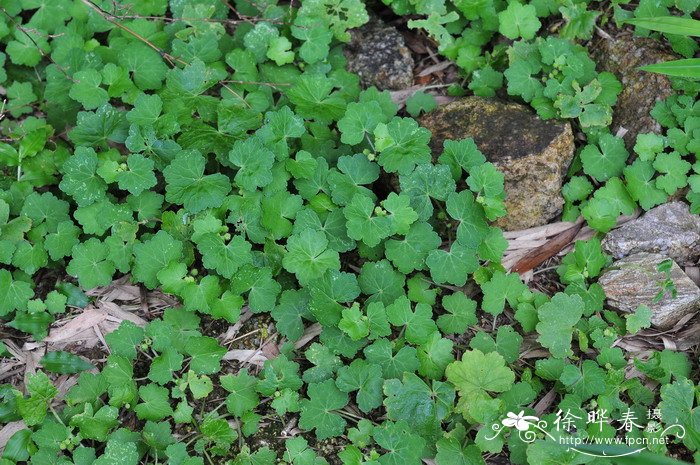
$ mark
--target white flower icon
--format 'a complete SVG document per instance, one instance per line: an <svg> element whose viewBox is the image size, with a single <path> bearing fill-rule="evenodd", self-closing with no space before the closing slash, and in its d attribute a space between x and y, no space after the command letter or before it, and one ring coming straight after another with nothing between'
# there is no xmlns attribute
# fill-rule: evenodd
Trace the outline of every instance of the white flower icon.
<svg viewBox="0 0 700 465"><path fill-rule="evenodd" d="M531 422L540 420L535 416L528 416L524 415L525 411L520 411L517 415L512 412L507 412L507 418L502 420L502 424L507 427L514 427L521 431L526 431L529 429Z"/></svg>

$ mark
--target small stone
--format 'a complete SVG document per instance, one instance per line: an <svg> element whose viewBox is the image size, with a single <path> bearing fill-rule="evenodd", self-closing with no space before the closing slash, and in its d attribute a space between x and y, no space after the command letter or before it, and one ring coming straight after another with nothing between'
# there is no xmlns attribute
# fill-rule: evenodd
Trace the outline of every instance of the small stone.
<svg viewBox="0 0 700 465"><path fill-rule="evenodd" d="M599 283L603 288L607 298L608 305L617 310L625 312L633 312L641 305L647 305L652 311L651 324L660 329L670 329L684 316L700 309L700 289L674 261L670 273L670 277L677 290L677 297L673 298L667 294L658 302L654 304L654 299L661 289L661 284L665 279L665 274L657 270L657 265L668 258L663 255L643 252L631 255L615 262L599 279Z"/></svg>
<svg viewBox="0 0 700 465"><path fill-rule="evenodd" d="M413 85L413 75L414 61L410 52L406 45L403 37L396 28L387 25L378 19L372 19L370 22L359 28L351 31L351 40L344 50L348 63L348 69L360 76L362 86L366 88L374 86L381 90L398 90L407 88Z"/></svg>
<svg viewBox="0 0 700 465"><path fill-rule="evenodd" d="M612 132L621 127L627 130L624 139L628 147L632 147L639 133L661 133L661 126L649 115L656 102L665 98L672 94L672 87L668 78L664 75L638 70L640 66L673 60L681 57L667 51L659 41L648 38L623 36L619 38L599 40L593 48L600 70L614 73L622 83L623 89L614 108Z"/></svg>
<svg viewBox="0 0 700 465"><path fill-rule="evenodd" d="M561 195L562 180L573 157L574 147L572 130L568 122L546 121L541 119L524 105L477 97L466 97L444 106L422 118L420 123L432 132L431 146L435 155L442 152L443 142L447 139L455 140L472 137L484 156L505 174L505 183L507 216L498 220L496 225L507 230L517 230L542 225L561 213L564 201Z"/></svg>
<svg viewBox="0 0 700 465"><path fill-rule="evenodd" d="M607 234L602 243L604 250L617 259L639 252L659 253L674 260L681 265L694 265L700 257L700 216L690 213L688 205L679 201L675 201L655 207L636 220L629 222Z"/></svg>

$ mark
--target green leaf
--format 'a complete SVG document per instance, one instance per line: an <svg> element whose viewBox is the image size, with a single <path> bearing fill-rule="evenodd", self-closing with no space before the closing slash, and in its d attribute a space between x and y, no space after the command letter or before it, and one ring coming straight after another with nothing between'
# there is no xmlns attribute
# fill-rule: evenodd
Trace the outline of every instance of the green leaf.
<svg viewBox="0 0 700 465"><path fill-rule="evenodd" d="M198 151L188 150L180 153L163 171L166 182L166 200L184 205L185 209L192 213L198 212L207 208L220 206L224 198L231 191L231 183L227 176L220 173L205 175L205 159Z"/></svg>
<svg viewBox="0 0 700 465"><path fill-rule="evenodd" d="M92 148L78 147L72 156L65 161L62 168L64 175L59 185L60 189L67 194L73 197L78 206L86 206L104 198L106 190L106 185L96 172L98 161L97 155Z"/></svg>
<svg viewBox="0 0 700 465"><path fill-rule="evenodd" d="M370 296L365 303L378 301L386 305L390 304L404 294L405 277L392 268L390 264L387 260L382 260L378 262L365 262L361 270L358 280L360 288L364 294Z"/></svg>
<svg viewBox="0 0 700 465"><path fill-rule="evenodd" d="M420 364L416 354L416 349L409 346L402 346L395 354L391 343L388 339L381 338L365 348L364 353L368 362L378 365L382 368L383 374L385 379L397 378L401 377L404 372L414 372L419 368Z"/></svg>
<svg viewBox="0 0 700 465"><path fill-rule="evenodd" d="M135 360L137 356L137 348L143 340L144 336L144 329L138 326L130 320L124 320L116 330L106 335L105 339L109 346L111 353L117 355L124 357L131 360Z"/></svg>
<svg viewBox="0 0 700 465"><path fill-rule="evenodd" d="M468 327L477 323L476 313L476 307L477 303L473 300L468 298L463 292L457 292L443 297L442 304L447 313L438 317L437 322L438 327L445 333L454 334L460 334L465 332Z"/></svg>
<svg viewBox="0 0 700 465"><path fill-rule="evenodd" d="M415 426L420 431L429 431L439 426L439 422L451 412L455 396L453 388L446 383L435 381L429 386L415 374L409 373L404 373L402 380L394 379L388 380L384 383L383 390L386 397L384 401L387 411L387 416L393 421L404 420Z"/></svg>
<svg viewBox="0 0 700 465"><path fill-rule="evenodd" d="M385 215L376 215L375 205L371 198L357 193L352 199L349 205L345 207L343 211L344 215L347 220L347 235L353 239L362 241L368 246L373 247L392 234L392 223L391 218Z"/></svg>
<svg viewBox="0 0 700 465"><path fill-rule="evenodd" d="M140 154L130 154L127 159L127 170L119 171L116 178L120 189L125 190L134 195L139 195L143 192L155 186L157 182L156 176L153 172L154 162Z"/></svg>
<svg viewBox="0 0 700 465"><path fill-rule="evenodd" d="M637 201L644 210L648 210L666 201L668 195L662 190L657 188L655 179L656 171L651 162L644 161L640 158L624 168L624 175L628 192L633 200Z"/></svg>
<svg viewBox="0 0 700 465"><path fill-rule="evenodd" d="M530 5L523 5L515 1L511 1L506 9L498 14L499 24L499 32L508 38L514 40L520 38L527 40L533 39L541 26L540 22L537 18L536 10L534 6Z"/></svg>
<svg viewBox="0 0 700 465"><path fill-rule="evenodd" d="M389 173L396 172L400 174L408 174L417 165L431 162L430 150L428 144L430 137L430 133L427 129L420 127L414 119L395 117L387 124L381 123L377 125L374 131L376 149L379 153L378 163Z"/></svg>
<svg viewBox="0 0 700 465"><path fill-rule="evenodd" d="M606 390L606 372L598 366L597 362L590 360L584 360L580 368L575 365L567 365L565 366L559 379L562 383L569 391L578 396L584 401L596 395L603 394Z"/></svg>
<svg viewBox="0 0 700 465"><path fill-rule="evenodd" d="M122 111L116 109L109 104L105 104L97 109L95 112L79 112L77 118L77 124L68 134L70 140L77 146L86 146L90 147L103 146L109 141L113 142L122 143L126 139L128 131L128 125ZM83 174L87 176L86 168L90 168L82 158L81 161L74 164L71 168L81 169ZM80 148L76 148L76 153L79 153Z"/></svg>
<svg viewBox="0 0 700 465"><path fill-rule="evenodd" d="M441 240L439 236L428 223L420 222L415 222L410 227L402 240L394 239L389 239L385 245L385 255L399 271L405 274L410 273L415 270L421 270L425 268L425 261L430 252L436 248L441 244Z"/></svg>
<svg viewBox="0 0 700 465"><path fill-rule="evenodd" d="M659 16L655 17L641 17L628 19L623 22L639 27L655 31L673 34L695 37L700 36L700 21L694 19L675 16Z"/></svg>
<svg viewBox="0 0 700 465"><path fill-rule="evenodd" d="M149 288L153 289L157 287L159 283L157 276L160 271L168 266L171 262L179 260L182 254L183 246L182 242L176 240L169 234L165 231L161 230L148 240L134 246L134 266L132 272L134 278L143 283Z"/></svg>
<svg viewBox="0 0 700 465"><path fill-rule="evenodd" d="M399 327L406 326L406 339L410 342L416 344L422 344L428 341L429 337L438 329L432 318L432 310L430 306L425 304L417 304L414 311L411 310L411 304L406 296L401 296L390 305L386 307L386 311L389 322L393 325Z"/></svg>
<svg viewBox="0 0 700 465"><path fill-rule="evenodd" d="M95 109L108 102L109 98L108 92L100 87L102 79L101 74L96 70L90 68L85 70L77 71L73 76L73 84L69 92L71 98L81 103L85 109L90 110Z"/></svg>
<svg viewBox="0 0 700 465"><path fill-rule="evenodd" d="M380 427L374 428L373 432L373 436L377 444L389 452L381 456L378 460L380 465L418 465L422 462L420 458L426 443L422 437L415 433L406 421L394 422L386 422Z"/></svg>
<svg viewBox="0 0 700 465"><path fill-rule="evenodd" d="M672 195L679 189L687 185L687 174L692 165L687 161L682 159L678 152L672 152L670 153L659 153L653 163L654 168L663 175L656 177L656 188L663 190L667 195Z"/></svg>
<svg viewBox="0 0 700 465"><path fill-rule="evenodd" d="M27 305L28 300L34 296L34 291L29 283L22 281L14 281L11 273L3 268L0 272L0 317L4 317L15 310L25 310Z"/></svg>
<svg viewBox="0 0 700 465"><path fill-rule="evenodd" d="M287 91L286 95L296 107L296 112L303 117L307 118L314 119L320 122L327 122L331 120L336 120L340 118L345 108L345 103L342 98L338 96L336 92L332 93L333 85L329 79L320 75L308 75L300 77L293 86Z"/></svg>
<svg viewBox="0 0 700 465"><path fill-rule="evenodd" d="M235 181L241 188L252 191L259 187L263 187L269 184L273 181L273 175L271 169L276 156L267 148L258 137L251 137L235 143L229 155L229 161L234 165L239 168L234 178Z"/></svg>
<svg viewBox="0 0 700 465"><path fill-rule="evenodd" d="M213 384L212 379L205 375L198 376L192 371L187 371L187 385L192 395L193 399L197 400L205 398L212 392L213 388Z"/></svg>
<svg viewBox="0 0 700 465"><path fill-rule="evenodd" d="M551 301L544 304L538 308L539 323L537 325L536 329L539 334L538 341L545 347L549 349L553 357L558 358L570 357L574 353L571 349L571 344L573 328L583 316L584 304L580 297L577 294L572 296L561 293L557 293L552 297Z"/></svg>
<svg viewBox="0 0 700 465"><path fill-rule="evenodd" d="M169 390L152 383L139 387L139 395L141 402L135 406L134 410L140 420L144 420L159 421L173 414L173 411L170 405L169 398Z"/></svg>
<svg viewBox="0 0 700 465"><path fill-rule="evenodd" d="M621 174L628 156L628 153L625 147L622 139L609 134L603 134L598 141L598 146L592 145L586 145L580 154L584 172L599 181L605 181L610 178Z"/></svg>
<svg viewBox="0 0 700 465"><path fill-rule="evenodd" d="M240 417L246 412L251 411L259 404L259 398L256 391L257 381L255 378L249 375L247 369L243 369L236 375L225 375L220 378L221 386L229 392L226 401L228 411L238 417Z"/></svg>
<svg viewBox="0 0 700 465"><path fill-rule="evenodd" d="M431 276L436 283L440 284L445 282L459 286L463 286L466 282L469 274L475 271L479 265L475 251L462 245L458 242L454 242L450 247L449 251L438 249L432 250L425 259L426 264L430 270Z"/></svg>
<svg viewBox="0 0 700 465"><path fill-rule="evenodd" d="M508 391L513 385L515 378L513 371L506 366L503 357L495 351L485 354L478 350L471 350L464 353L461 361L455 361L447 367L445 373L448 381L454 385L460 397L456 410L467 415L471 409L478 407L477 400L490 400L489 392L499 393Z"/></svg>
<svg viewBox="0 0 700 465"><path fill-rule="evenodd" d="M182 367L184 357L172 348L167 348L151 361L148 375L148 379L159 384L164 385L172 381L173 381L173 374L179 371Z"/></svg>
<svg viewBox="0 0 700 465"><path fill-rule="evenodd" d="M242 236L238 235L233 236L228 242L219 233L208 233L203 235L196 240L198 250L202 255L202 260L204 265L207 269L214 270L223 277L230 278L245 264L251 263L252 259L251 250L251 244L245 240Z"/></svg>
<svg viewBox="0 0 700 465"><path fill-rule="evenodd" d="M66 270L67 273L78 278L78 281L83 289L88 290L101 286L106 286L111 282L115 271L115 265L109 258L109 251L106 244L93 237L85 242L77 244L72 251L72 258Z"/></svg>
<svg viewBox="0 0 700 465"><path fill-rule="evenodd" d="M342 312L342 317L338 325L339 329L346 333L352 339L356 341L368 336L370 331L370 323L368 317L361 312L358 305L353 305L352 307L343 309Z"/></svg>
<svg viewBox="0 0 700 465"><path fill-rule="evenodd" d="M46 374L42 372L38 372L28 377L25 387L29 397L17 397L17 404L18 411L27 426L40 425L46 416L49 403L58 393L58 389L55 388Z"/></svg>
<svg viewBox="0 0 700 465"><path fill-rule="evenodd" d="M333 381L329 379L321 383L313 383L308 385L308 393L309 399L304 399L300 401L301 410L301 414L299 422L300 427L307 430L315 429L316 437L320 440L337 436L343 433L346 423L342 417L333 411L344 407L348 402L348 395L338 389Z"/></svg>
<svg viewBox="0 0 700 465"><path fill-rule="evenodd" d="M496 270L490 280L482 285L482 289L484 294L482 305L483 310L495 316L503 312L506 301L512 309L517 307L517 300L524 291L527 290L527 286L523 283L517 273L511 273L507 274Z"/></svg>
<svg viewBox="0 0 700 465"><path fill-rule="evenodd" d="M290 272L295 274L301 285L304 285L312 280L321 278L327 270L340 270L340 264L339 256L337 252L328 248L329 242L323 232L307 229L296 235L290 236L287 241L287 252L283 258L282 263L285 269Z"/></svg>
<svg viewBox="0 0 700 465"><path fill-rule="evenodd" d="M92 463L95 465L137 465L139 461L139 453L136 444L133 442L123 442L116 440L110 440L106 443L105 453Z"/></svg>
<svg viewBox="0 0 700 465"><path fill-rule="evenodd" d="M94 366L80 357L64 351L55 351L49 352L41 358L40 363L45 370L53 373L66 374L72 374L87 370L92 370Z"/></svg>
<svg viewBox="0 0 700 465"><path fill-rule="evenodd" d="M163 107L163 103L161 97L156 94L150 95L148 94L140 93L136 98L134 102L134 108L126 114L126 118L130 123L139 125L140 126L149 126L153 125L157 122Z"/></svg>
<svg viewBox="0 0 700 465"><path fill-rule="evenodd" d="M676 77L682 77L694 80L700 79L700 58L690 58L688 59L674 60L640 67L641 70L645 71L658 73Z"/></svg>
<svg viewBox="0 0 700 465"><path fill-rule="evenodd" d="M626 320L626 329L629 334L635 334L642 329L651 327L651 322L652 310L648 306L644 305L640 305L634 313L625 316Z"/></svg>
<svg viewBox="0 0 700 465"><path fill-rule="evenodd" d="M40 340L46 337L48 333L48 327L54 320L53 316L42 310L45 308L42 303L42 307L40 310L33 310L31 307L32 302L37 302L41 303L40 301L30 301L28 305L30 312L26 313L16 313L14 319L9 323L7 325L21 331L29 333L33 336L35 340Z"/></svg>
<svg viewBox="0 0 700 465"><path fill-rule="evenodd" d="M481 452L476 445L470 445L463 447L462 442L455 437L440 439L436 444L437 452L435 459L438 465L485 465Z"/></svg>
<svg viewBox="0 0 700 465"><path fill-rule="evenodd" d="M95 412L91 403L85 403L83 412L75 415L70 420L70 425L77 427L81 434L82 438L105 442L110 430L119 424L118 416L119 412L117 408L105 405Z"/></svg>
<svg viewBox="0 0 700 465"><path fill-rule="evenodd" d="M113 406L120 407L126 404L131 404L136 401L138 393L137 387L133 377L133 367L132 363L129 359L116 355L110 355L107 360L107 364L103 367L102 374L107 385L107 390L110 398L108 403Z"/></svg>
<svg viewBox="0 0 700 465"><path fill-rule="evenodd" d="M185 345L185 350L192 358L190 364L191 370L198 374L214 374L220 370L220 362L226 352L225 348L220 346L217 340L213 338L204 336L190 338Z"/></svg>
<svg viewBox="0 0 700 465"><path fill-rule="evenodd" d="M381 405L383 397L382 392L383 377L382 368L378 365L370 363L362 359L355 359L350 365L339 367L336 381L336 385L341 391L349 393L357 390L357 400L358 406L363 412L367 413Z"/></svg>
<svg viewBox="0 0 700 465"><path fill-rule="evenodd" d="M341 141L346 144L353 145L360 144L368 135L372 134L378 123L387 123L382 113L379 103L375 101L370 101L365 103L353 102L348 104L343 117L338 121L337 125L341 133Z"/></svg>
<svg viewBox="0 0 700 465"><path fill-rule="evenodd" d="M422 113L427 113L437 108L437 103L434 96L421 91L417 91L406 100L406 110L412 117L417 118Z"/></svg>
<svg viewBox="0 0 700 465"><path fill-rule="evenodd" d="M120 51L118 58L119 65L123 67L133 74L134 83L142 90L150 90L159 89L162 85L166 75L168 68L159 54L145 44L138 42L131 42L129 46Z"/></svg>
<svg viewBox="0 0 700 465"><path fill-rule="evenodd" d="M454 344L450 339L442 338L439 332L435 330L426 342L419 347L417 354L420 364L419 373L432 379L441 379L447 366L454 361L454 357L452 353Z"/></svg>

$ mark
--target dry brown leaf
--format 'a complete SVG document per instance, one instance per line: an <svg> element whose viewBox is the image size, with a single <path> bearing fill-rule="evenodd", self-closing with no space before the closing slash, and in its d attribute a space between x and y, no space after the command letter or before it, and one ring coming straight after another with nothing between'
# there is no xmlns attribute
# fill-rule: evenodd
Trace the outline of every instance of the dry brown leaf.
<svg viewBox="0 0 700 465"><path fill-rule="evenodd" d="M318 323L314 323L305 329L304 333L299 340L296 341L294 346L296 350L303 347L321 333L322 329L321 325Z"/></svg>
<svg viewBox="0 0 700 465"><path fill-rule="evenodd" d="M147 321L133 313L125 311L118 305L112 302L100 301L97 304L97 309L105 311L109 315L117 319L118 319L119 323L124 320L128 320L139 326L145 326L147 323Z"/></svg>
<svg viewBox="0 0 700 465"><path fill-rule="evenodd" d="M582 219L567 229L562 231L542 245L531 250L516 263L512 266L511 270L515 272L522 273L533 269L545 261L558 253L574 239L583 225Z"/></svg>
<svg viewBox="0 0 700 465"><path fill-rule="evenodd" d="M533 407L539 417L553 404L557 394L556 391L552 387Z"/></svg>
<svg viewBox="0 0 700 465"><path fill-rule="evenodd" d="M65 324L59 327L55 327L50 330L49 335L44 341L50 343L66 343L95 338L92 327L101 323L108 317L106 312L97 310L92 307L87 307L76 317L70 320Z"/></svg>
<svg viewBox="0 0 700 465"><path fill-rule="evenodd" d="M241 363L248 363L260 366L263 366L264 362L269 359L265 355L261 350L245 349L235 349L230 351L229 351L223 356L223 360L230 360L237 361Z"/></svg>
<svg viewBox="0 0 700 465"><path fill-rule="evenodd" d="M444 61L427 67L420 72L417 76L420 77L427 76L434 73L441 71L447 68L453 64L453 62L449 61Z"/></svg>

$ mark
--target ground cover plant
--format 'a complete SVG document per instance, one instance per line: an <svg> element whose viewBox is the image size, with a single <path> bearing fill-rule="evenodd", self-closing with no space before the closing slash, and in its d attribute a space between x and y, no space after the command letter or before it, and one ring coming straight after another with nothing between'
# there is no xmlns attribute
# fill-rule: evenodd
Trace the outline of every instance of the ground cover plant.
<svg viewBox="0 0 700 465"><path fill-rule="evenodd" d="M558 288L551 294L530 288L500 263L509 242L492 222L505 215L504 177L470 139L448 140L436 154L429 146L431 134L412 117L436 106L432 97L421 92L401 108L387 91L361 89L359 77L347 71L343 45L380 5L366 5L358 0L305 0L300 3L152 0L123 4L104 0L9 0L0 4L0 83L4 98L0 157L0 356L15 360L23 343L40 347L54 327L85 315L99 300L93 290L129 282L147 308L105 335L99 357L75 350L49 350L24 371L0 375L0 421L6 434L0 465L20 463L74 465L323 464L538 464L623 463L627 459L600 456L628 454L640 463L669 463L670 457L692 462L700 446L696 355L666 349L650 351L642 358L616 346L616 341L651 326L649 307L624 316L607 308L597 277L612 260L601 249L600 237L622 216L683 196L700 213L700 108L696 81L675 78L676 92L653 109L664 134L640 134L631 154L611 130L612 110L622 86L612 73L599 72L582 41L591 37L597 22L695 13L698 1L617 3L541 1L385 1L383 6L434 41L439 52L459 65L461 74L448 93L493 96L497 91L529 105L543 118L569 119L584 137L563 189L566 221L582 217L599 235L576 244L557 266ZM259 334L268 356L256 360L218 336L230 330ZM698 52L693 38L636 28L639 35L655 34L687 58ZM560 438L601 438L603 450L561 446ZM169 305L151 310L143 294L169 295ZM636 451L634 439L669 438ZM265 321L264 327L242 330L244 321ZM659 291L674 293L673 282L663 282ZM553 21L564 25L557 31L543 27Z"/></svg>

